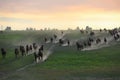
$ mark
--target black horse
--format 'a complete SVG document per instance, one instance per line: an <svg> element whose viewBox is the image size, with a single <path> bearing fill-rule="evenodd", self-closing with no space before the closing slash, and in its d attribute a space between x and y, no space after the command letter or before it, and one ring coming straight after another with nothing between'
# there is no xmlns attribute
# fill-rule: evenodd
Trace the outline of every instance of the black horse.
<svg viewBox="0 0 120 80"><path fill-rule="evenodd" d="M37 47L36 43L33 43L33 47L35 51L37 48Z"/></svg>
<svg viewBox="0 0 120 80"><path fill-rule="evenodd" d="M38 59L41 60L43 60L43 53L41 49L39 49L38 55Z"/></svg>
<svg viewBox="0 0 120 80"><path fill-rule="evenodd" d="M119 34L115 34L117 35L114 35L114 39L117 40L120 38L120 35Z"/></svg>
<svg viewBox="0 0 120 80"><path fill-rule="evenodd" d="M41 45L40 49L39 47L39 51L43 51L44 49L44 45Z"/></svg>
<svg viewBox="0 0 120 80"><path fill-rule="evenodd" d="M42 60L43 60L43 50L42 52L41 47L38 52L39 53L35 52L34 51L34 56L36 63L37 61L37 59Z"/></svg>
<svg viewBox="0 0 120 80"><path fill-rule="evenodd" d="M89 46L91 46L92 45L90 41L88 41L87 44Z"/></svg>
<svg viewBox="0 0 120 80"><path fill-rule="evenodd" d="M104 42L106 43L107 42L107 38L104 38Z"/></svg>
<svg viewBox="0 0 120 80"><path fill-rule="evenodd" d="M94 38L92 38L87 39L91 42L95 41L92 39Z"/></svg>
<svg viewBox="0 0 120 80"><path fill-rule="evenodd" d="M70 41L68 39L67 42L68 46L70 46Z"/></svg>
<svg viewBox="0 0 120 80"><path fill-rule="evenodd" d="M30 49L29 45L26 45L26 51L27 55L28 53L30 50Z"/></svg>
<svg viewBox="0 0 120 80"><path fill-rule="evenodd" d="M101 41L101 39L99 38L96 39L96 44L99 44Z"/></svg>
<svg viewBox="0 0 120 80"><path fill-rule="evenodd" d="M31 44L30 46L30 50L32 50L33 49Z"/></svg>
<svg viewBox="0 0 120 80"><path fill-rule="evenodd" d="M15 57L17 58L19 54L19 52L18 48L15 48Z"/></svg>
<svg viewBox="0 0 120 80"><path fill-rule="evenodd" d="M53 41L53 38L51 36L50 40L52 44Z"/></svg>
<svg viewBox="0 0 120 80"><path fill-rule="evenodd" d="M6 52L4 48L1 48L1 51L3 59L6 57Z"/></svg>
<svg viewBox="0 0 120 80"><path fill-rule="evenodd" d="M54 36L55 40L57 37L57 35L55 33Z"/></svg>
<svg viewBox="0 0 120 80"><path fill-rule="evenodd" d="M24 46L20 46L20 51L23 57L25 54L25 50Z"/></svg>
<svg viewBox="0 0 120 80"><path fill-rule="evenodd" d="M64 44L64 41L61 39L59 39L59 43L60 45Z"/></svg>

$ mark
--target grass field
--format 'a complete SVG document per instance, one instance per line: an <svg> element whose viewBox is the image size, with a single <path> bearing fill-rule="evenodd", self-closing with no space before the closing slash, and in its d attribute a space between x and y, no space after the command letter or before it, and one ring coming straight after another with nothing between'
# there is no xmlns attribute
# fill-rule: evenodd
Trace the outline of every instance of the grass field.
<svg viewBox="0 0 120 80"><path fill-rule="evenodd" d="M20 56L16 60L14 53L14 49L16 46L17 48L19 44L26 44L35 42L39 44L43 43L43 39L45 36L50 37L55 33L59 33L59 31L51 31L53 32L48 31L44 32L45 31L35 31L31 32L21 31L15 31L13 32L6 32L2 34L0 34L0 48L3 47L7 49L7 54L6 59L2 59L2 57L0 54L0 80L120 80L120 42L119 42L115 45L103 48L97 50L85 51L77 51L76 47L75 46L63 47L56 44L53 50L53 52L48 58L45 62L39 63L38 64L34 63L34 57L33 55L25 56L24 57ZM83 35L76 31L73 31L73 32L66 34L65 38L66 37L70 39L79 39L83 36L89 36L85 34ZM48 43L50 44L45 44L45 50L46 50L51 46L54 44ZM103 32L102 36L104 34Z"/></svg>

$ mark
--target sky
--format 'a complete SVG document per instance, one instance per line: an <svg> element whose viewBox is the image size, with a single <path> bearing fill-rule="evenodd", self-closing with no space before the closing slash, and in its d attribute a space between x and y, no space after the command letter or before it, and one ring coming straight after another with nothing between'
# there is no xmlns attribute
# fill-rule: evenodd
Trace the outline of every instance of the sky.
<svg viewBox="0 0 120 80"><path fill-rule="evenodd" d="M69 28L74 29L78 26L82 29L83 27L83 29L87 26L89 26L93 28L93 29L106 28L111 28L120 27L120 4L119 6L120 0L0 0L0 26L2 26L2 28L0 29L7 27L5 26L10 26L15 30L19 30L26 29L26 27L32 27L38 29L51 28L51 29L55 28L60 29L67 29Z"/></svg>

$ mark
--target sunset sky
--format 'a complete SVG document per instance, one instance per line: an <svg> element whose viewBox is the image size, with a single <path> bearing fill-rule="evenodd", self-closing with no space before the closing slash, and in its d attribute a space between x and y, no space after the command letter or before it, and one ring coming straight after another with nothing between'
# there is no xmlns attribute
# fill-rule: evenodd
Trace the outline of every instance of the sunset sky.
<svg viewBox="0 0 120 80"><path fill-rule="evenodd" d="M47 27L60 29L64 29L71 28L73 29L77 27L78 26L81 28L85 28L85 26L89 26L95 29L104 28L109 28L120 27L120 0L0 0L0 27L2 24L4 28L7 26L11 26L13 30L14 29L20 29L18 30L25 29L27 28L25 27L33 27L37 29L41 29Z"/></svg>

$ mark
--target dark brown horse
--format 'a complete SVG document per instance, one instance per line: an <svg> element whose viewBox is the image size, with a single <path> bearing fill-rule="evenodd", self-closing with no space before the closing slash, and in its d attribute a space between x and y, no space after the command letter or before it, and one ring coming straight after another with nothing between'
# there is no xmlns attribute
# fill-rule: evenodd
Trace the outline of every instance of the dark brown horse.
<svg viewBox="0 0 120 80"><path fill-rule="evenodd" d="M83 49L83 45L78 42L76 42L77 50L82 50Z"/></svg>

